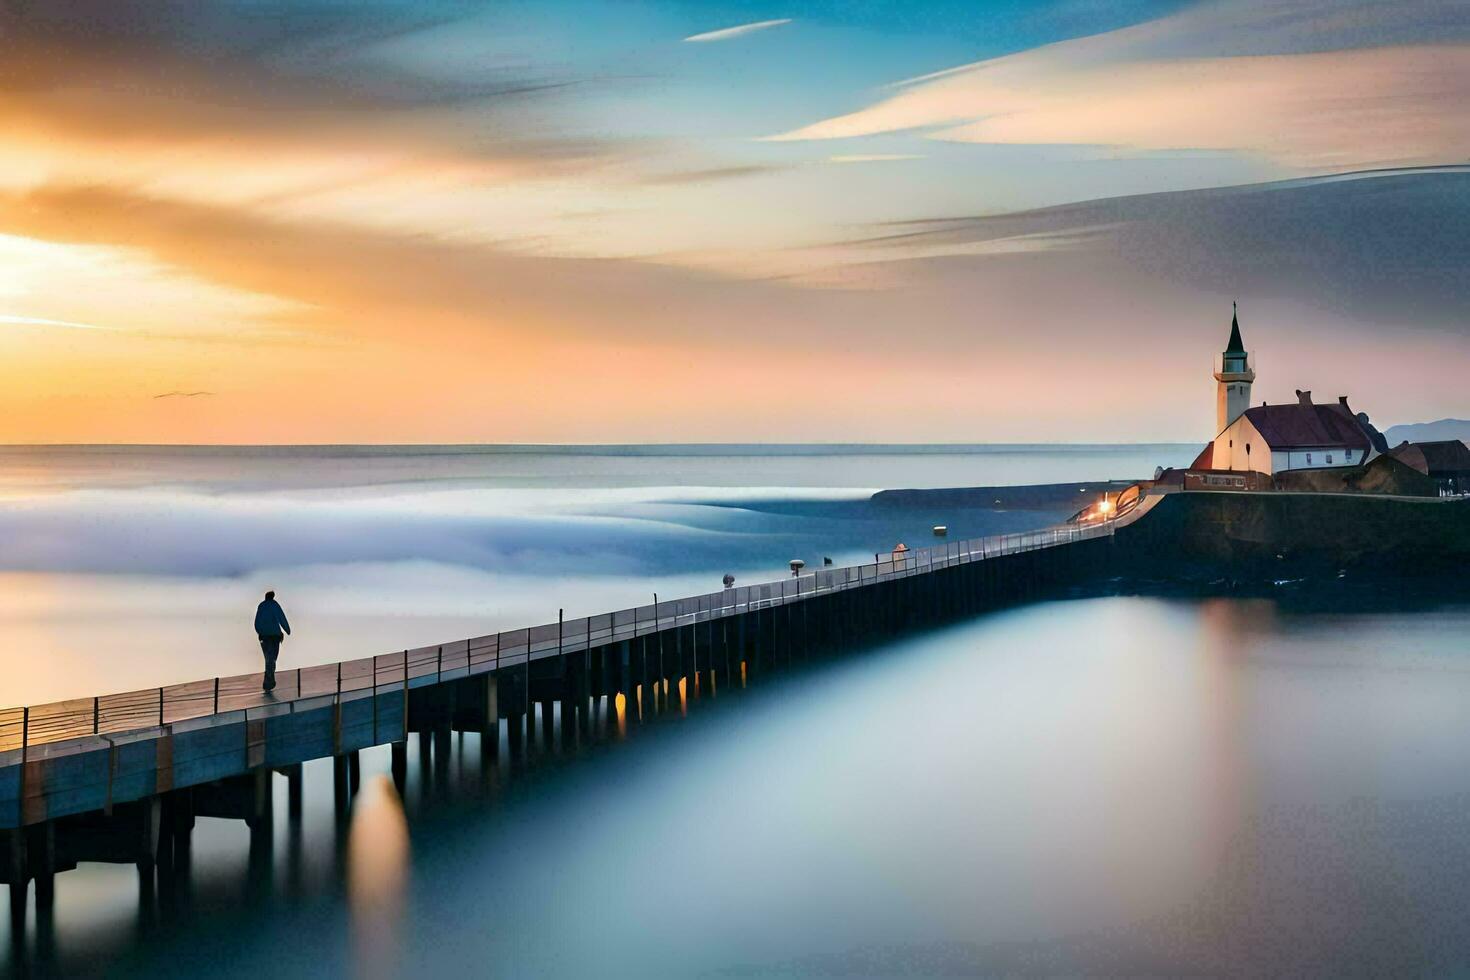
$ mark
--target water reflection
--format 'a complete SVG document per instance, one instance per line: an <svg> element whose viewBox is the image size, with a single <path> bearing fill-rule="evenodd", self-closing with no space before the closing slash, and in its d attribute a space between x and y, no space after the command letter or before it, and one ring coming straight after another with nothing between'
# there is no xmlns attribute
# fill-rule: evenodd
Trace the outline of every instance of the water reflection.
<svg viewBox="0 0 1470 980"><path fill-rule="evenodd" d="M1451 972L1470 958L1459 885L1470 859L1470 775L1462 761L1470 730L1470 609L1317 608L1251 600L1109 598L1020 608L799 670L734 697L690 698L687 680L657 725L626 725L638 702L615 696L591 736L619 740L616 751L535 752L512 779L510 752L493 764L494 779L450 778L486 756L474 737L446 741L410 755L406 814L387 778L389 751L371 750L336 862L329 761L307 765L306 811L300 823L276 827L265 888L245 897L247 836L239 824L200 820L187 908L158 903L159 922L135 937L105 924L126 914L113 895L79 907L91 866L61 878L55 934L58 973L156 977L221 946L194 975L302 977L320 975L688 976L709 973L824 975L1067 973Z"/></svg>
<svg viewBox="0 0 1470 980"><path fill-rule="evenodd" d="M355 972L361 978L393 977L399 973L410 847L408 829L401 801L389 777L379 775L369 780L354 802L348 844L348 891Z"/></svg>

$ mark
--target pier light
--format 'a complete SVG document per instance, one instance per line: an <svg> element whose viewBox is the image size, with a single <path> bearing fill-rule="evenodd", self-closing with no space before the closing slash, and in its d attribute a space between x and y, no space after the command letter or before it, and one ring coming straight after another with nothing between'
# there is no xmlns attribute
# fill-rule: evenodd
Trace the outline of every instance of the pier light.
<svg viewBox="0 0 1470 980"><path fill-rule="evenodd" d="M803 559L792 559L789 563L793 576L798 576L802 568L806 565Z"/></svg>
<svg viewBox="0 0 1470 980"><path fill-rule="evenodd" d="M946 525L936 525L932 527L932 532L935 537L947 537L948 529Z"/></svg>
<svg viewBox="0 0 1470 980"><path fill-rule="evenodd" d="M1113 509L1113 503L1105 496L1098 506L1099 506L1099 512L1106 517Z"/></svg>

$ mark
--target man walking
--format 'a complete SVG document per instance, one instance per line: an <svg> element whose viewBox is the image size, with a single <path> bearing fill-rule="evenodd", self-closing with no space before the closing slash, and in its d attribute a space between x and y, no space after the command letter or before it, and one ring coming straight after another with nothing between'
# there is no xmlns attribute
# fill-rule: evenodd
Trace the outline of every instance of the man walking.
<svg viewBox="0 0 1470 980"><path fill-rule="evenodd" d="M254 625L263 652L265 663L265 671L262 687L264 691L269 692L276 686L275 671L280 646L285 635L289 635L291 630L281 605L276 601L274 591L266 591L264 600L257 607Z"/></svg>

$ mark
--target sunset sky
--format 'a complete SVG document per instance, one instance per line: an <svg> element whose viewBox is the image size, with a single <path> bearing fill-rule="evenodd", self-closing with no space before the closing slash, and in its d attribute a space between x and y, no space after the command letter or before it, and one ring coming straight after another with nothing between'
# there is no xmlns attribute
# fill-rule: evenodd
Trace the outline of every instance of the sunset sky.
<svg viewBox="0 0 1470 980"><path fill-rule="evenodd" d="M1470 14L1462 0L1180 3L1076 0L790 0L786 2L302 0L8 0L0 4L0 442L1202 441L1213 435L1212 357L1225 343L1234 298L1259 371L1256 400L1345 394L1380 425L1470 414Z"/></svg>

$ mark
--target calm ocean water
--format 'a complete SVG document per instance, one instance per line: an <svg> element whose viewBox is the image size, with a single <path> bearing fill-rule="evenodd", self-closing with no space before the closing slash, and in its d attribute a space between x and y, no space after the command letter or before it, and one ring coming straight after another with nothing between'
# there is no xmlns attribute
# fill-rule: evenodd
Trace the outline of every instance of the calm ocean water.
<svg viewBox="0 0 1470 980"><path fill-rule="evenodd" d="M108 977L385 977L984 976L1004 973L1461 975L1470 970L1465 881L1470 880L1470 604L1375 594L1300 593L1289 588L1266 598L1191 599L1115 596L1032 604L894 641L690 705L566 758L539 757L527 772L480 783L478 738L456 740L447 785L427 780L413 751L403 800L390 789L386 749L364 753L364 788L345 827L332 820L330 763L308 764L305 818L292 825L279 792L273 846L252 863L243 826L203 818L183 886L142 899L133 868L88 865L58 877L55 922L9 948L9 969ZM774 573L795 548L861 553L873 536L911 533L861 505L868 489L887 486L1023 483L1133 475L1172 458L1161 449L1091 453L976 453L935 457L687 458L603 458L445 462L426 487L403 460L335 466L313 457L271 481L280 458L107 466L87 458L7 478L6 541L23 530L33 542L7 582L49 581L56 598L41 634L61 646L79 607L114 631L127 624L163 648L157 589L168 588L197 637L237 630L263 581L290 581L288 609L305 624L347 622L356 589L372 595L361 615L437 630L499 614L504 594L571 591L616 605L619 583L688 583L702 589L721 572ZM10 591L5 622L44 618ZM980 523L1051 519L1034 512L966 517ZM234 547L240 565L211 564L209 543ZM87 547L42 544L75 528ZM102 670L116 645L80 653ZM373 608L400 596L429 609ZM88 588L119 592L76 608ZM882 480L886 467L925 476Z"/></svg>

